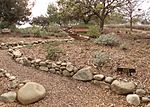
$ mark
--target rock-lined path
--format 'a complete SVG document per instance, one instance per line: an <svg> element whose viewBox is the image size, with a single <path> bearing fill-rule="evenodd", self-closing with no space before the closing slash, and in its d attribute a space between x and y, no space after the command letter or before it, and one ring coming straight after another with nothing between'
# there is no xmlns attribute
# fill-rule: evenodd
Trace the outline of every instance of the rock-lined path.
<svg viewBox="0 0 150 107"><path fill-rule="evenodd" d="M115 107L127 107L127 104L125 100L125 97L121 98L119 98L123 96L119 96L111 93L111 91L109 91L105 90L105 91L97 86L92 85L91 83L81 82L64 77L58 76L59 75L49 74L45 73L32 68L29 68L18 64L13 61L9 55L7 55L7 50L0 50L0 68L3 68L7 70L12 74L16 76L21 80L29 80L40 83L41 84L46 88L47 92L46 98L34 104L28 105L27 107L107 107L111 106L110 107L114 104ZM3 107L26 107L26 106L19 105L16 103L6 104L2 104L4 103L0 102L0 106Z"/></svg>

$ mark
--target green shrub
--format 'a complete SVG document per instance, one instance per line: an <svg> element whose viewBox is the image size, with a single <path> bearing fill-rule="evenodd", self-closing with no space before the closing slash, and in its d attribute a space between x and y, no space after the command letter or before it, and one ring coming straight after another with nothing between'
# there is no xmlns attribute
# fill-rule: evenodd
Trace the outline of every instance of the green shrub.
<svg viewBox="0 0 150 107"><path fill-rule="evenodd" d="M110 60L110 57L108 53L99 51L97 52L96 52L93 59L93 63L97 68L101 67Z"/></svg>
<svg viewBox="0 0 150 107"><path fill-rule="evenodd" d="M51 25L46 28L46 29L48 32L52 32L57 33L61 32L61 30L60 26L56 25Z"/></svg>
<svg viewBox="0 0 150 107"><path fill-rule="evenodd" d="M95 43L104 45L109 46L116 46L120 44L120 40L117 36L116 34L112 33L110 34L103 34L99 36L100 37L96 39L95 42Z"/></svg>
<svg viewBox="0 0 150 107"><path fill-rule="evenodd" d="M55 33L55 36L62 37L68 36L68 33L64 32L66 31L62 31L58 33Z"/></svg>
<svg viewBox="0 0 150 107"><path fill-rule="evenodd" d="M0 29L9 28L10 24L7 22L0 22Z"/></svg>
<svg viewBox="0 0 150 107"><path fill-rule="evenodd" d="M54 60L55 61L56 59L57 61L60 55L61 52L62 54L62 50L58 49L59 48L51 47L52 46L48 47L47 51L47 55L46 58L50 60Z"/></svg>
<svg viewBox="0 0 150 107"><path fill-rule="evenodd" d="M87 33L88 36L95 38L99 37L100 33L99 31L99 27L97 26L89 26L89 29Z"/></svg>

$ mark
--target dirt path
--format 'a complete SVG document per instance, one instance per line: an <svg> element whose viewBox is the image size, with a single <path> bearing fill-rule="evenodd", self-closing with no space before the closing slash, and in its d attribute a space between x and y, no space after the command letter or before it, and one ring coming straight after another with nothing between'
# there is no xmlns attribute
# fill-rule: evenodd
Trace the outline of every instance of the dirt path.
<svg viewBox="0 0 150 107"><path fill-rule="evenodd" d="M80 82L75 80L72 80L68 78L52 74L48 74L34 69L33 68L23 67L23 66L16 63L7 55L7 51L5 50L0 50L0 68L3 68L7 70L18 77L19 79L24 80L26 79L29 80L37 82L41 84L45 87L47 91L47 95L46 98L37 103L26 106L23 106L16 103L6 104L2 104L2 102L0 102L0 106L3 107L113 107L110 105L114 104L115 107L128 107L124 97L116 95L115 95L109 91L107 91L107 92L100 88L91 84L91 83ZM4 81L2 80L0 83L1 83Z"/></svg>

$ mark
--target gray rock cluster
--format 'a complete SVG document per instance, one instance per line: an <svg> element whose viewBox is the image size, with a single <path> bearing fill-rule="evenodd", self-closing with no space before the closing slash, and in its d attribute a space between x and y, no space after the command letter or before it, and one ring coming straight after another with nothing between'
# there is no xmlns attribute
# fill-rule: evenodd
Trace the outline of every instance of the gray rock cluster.
<svg viewBox="0 0 150 107"><path fill-rule="evenodd" d="M10 76L12 75L5 70L4 69L0 69L0 77L7 77L5 78L9 79L10 83L9 85L10 87L8 88L12 88L10 89L15 91L11 91L1 94L0 97L0 101L7 103L11 103L15 101L19 101L22 104L32 104L30 103L36 102L40 100L45 97L46 93L46 91L44 87L40 84L34 82L26 81L22 81L22 82L18 80L15 76Z"/></svg>

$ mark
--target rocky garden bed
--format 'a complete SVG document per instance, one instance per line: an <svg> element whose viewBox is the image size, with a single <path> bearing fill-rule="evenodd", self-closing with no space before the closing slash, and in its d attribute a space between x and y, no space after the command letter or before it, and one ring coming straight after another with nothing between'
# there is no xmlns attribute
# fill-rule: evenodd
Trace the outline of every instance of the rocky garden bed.
<svg viewBox="0 0 150 107"><path fill-rule="evenodd" d="M143 107L150 102L150 89L149 82L150 84L149 77L150 76L149 67L150 62L149 55L149 40L136 40L134 41L123 38L120 42L119 40L119 45L116 46L108 44L109 42L100 38L101 42L93 42L93 40L87 41L86 42L82 41L71 41L74 39L54 40L41 40L26 42L22 41L18 42L1 42L0 47L4 52L6 49L6 53L11 56L11 57L17 65L25 66L36 70L43 71L49 75L52 74L57 74L61 76L68 77L70 78L70 81L75 80L82 81L86 83L91 83L97 86L105 92L109 92L121 97L120 95L123 95L123 99L127 101L129 105L139 106ZM44 86L38 85L42 89L38 88L44 93L40 93L39 97L34 98L28 102L29 98L26 94L22 95L15 93L23 93L24 90L28 92L26 87L32 87L31 91L35 92L33 84L34 85L39 83L30 82L28 80L25 84L21 84L17 85L13 91L3 91L1 97L3 102L11 102L18 101L22 104L29 104L37 101L43 98L46 92ZM125 71L121 74L115 72L118 67L133 68L137 71L131 76L126 74L130 71ZM9 74L2 69L2 77L6 77L11 81L16 79L16 77ZM115 106L115 104L111 104L111 107ZM123 107L127 106L125 103ZM105 107L106 105L101 104ZM9 87L5 89L10 89ZM10 99L13 98L13 101Z"/></svg>

